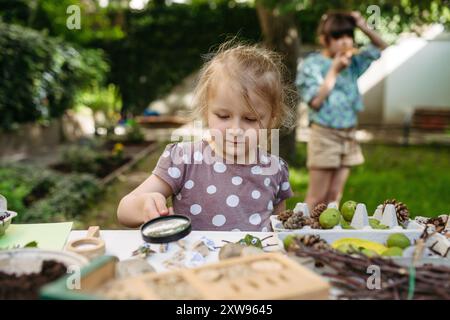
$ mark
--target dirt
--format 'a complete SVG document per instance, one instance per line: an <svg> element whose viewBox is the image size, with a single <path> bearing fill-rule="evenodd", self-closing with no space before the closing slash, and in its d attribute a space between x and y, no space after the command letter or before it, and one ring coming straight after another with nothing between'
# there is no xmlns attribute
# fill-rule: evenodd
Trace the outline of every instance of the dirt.
<svg viewBox="0 0 450 320"><path fill-rule="evenodd" d="M5 213L0 213L0 221L2 221L9 217L11 215L7 212L3 212Z"/></svg>
<svg viewBox="0 0 450 320"><path fill-rule="evenodd" d="M82 171L86 173L90 173L94 175L98 178L104 178L112 172L116 170L127 163L132 160L133 156L141 151L148 146L154 142L141 142L137 143L126 143L125 145L124 154L123 158L116 158L112 156L106 157L102 157L97 159L98 169L96 172L92 172ZM71 173L75 172L69 164L61 163L57 163L49 167L50 168L63 173ZM104 151L111 150L115 143L111 142L107 142L104 147Z"/></svg>
<svg viewBox="0 0 450 320"><path fill-rule="evenodd" d="M43 261L41 272L37 273L25 274L20 275L14 274L8 274L0 271L0 300L35 300L39 299L39 291L42 286L55 280L66 274L67 270L66 266L59 262L52 260Z"/></svg>

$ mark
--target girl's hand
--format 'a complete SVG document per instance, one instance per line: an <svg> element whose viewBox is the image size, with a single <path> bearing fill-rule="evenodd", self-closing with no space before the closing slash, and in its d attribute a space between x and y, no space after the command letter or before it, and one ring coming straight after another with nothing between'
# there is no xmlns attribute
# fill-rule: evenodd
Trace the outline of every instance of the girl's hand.
<svg viewBox="0 0 450 320"><path fill-rule="evenodd" d="M352 54L350 51L346 51L344 52L340 52L336 54L333 60L332 65L333 70L338 73L345 68L349 66L351 62L351 58Z"/></svg>
<svg viewBox="0 0 450 320"><path fill-rule="evenodd" d="M166 203L166 199L163 194L156 192L151 193L147 193L141 196L145 197L143 208L143 221L145 222L161 216L171 215L174 214L173 207L167 208Z"/></svg>

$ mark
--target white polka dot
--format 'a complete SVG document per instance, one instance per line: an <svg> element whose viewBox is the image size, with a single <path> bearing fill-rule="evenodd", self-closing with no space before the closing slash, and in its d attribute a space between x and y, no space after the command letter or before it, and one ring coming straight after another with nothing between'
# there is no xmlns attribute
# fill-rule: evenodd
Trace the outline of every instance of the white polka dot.
<svg viewBox="0 0 450 320"><path fill-rule="evenodd" d="M270 184L270 178L265 178L264 180L264 184L267 188Z"/></svg>
<svg viewBox="0 0 450 320"><path fill-rule="evenodd" d="M251 195L253 199L259 199L261 195L259 191L258 190L254 190Z"/></svg>
<svg viewBox="0 0 450 320"><path fill-rule="evenodd" d="M175 167L172 167L168 168L168 173L170 177L175 178L179 178L181 175L181 173L179 169Z"/></svg>
<svg viewBox="0 0 450 320"><path fill-rule="evenodd" d="M184 186L186 189L192 189L194 186L194 182L192 180L188 180L188 182L187 180Z"/></svg>
<svg viewBox="0 0 450 320"><path fill-rule="evenodd" d="M194 153L194 160L197 161L201 161L203 160L203 156L201 152L197 151L195 152Z"/></svg>
<svg viewBox="0 0 450 320"><path fill-rule="evenodd" d="M252 214L249 218L249 222L253 225L257 225L260 224L262 220L260 214L258 213L254 213L256 214Z"/></svg>
<svg viewBox="0 0 450 320"><path fill-rule="evenodd" d="M162 156L165 158L169 157L170 156L170 152L167 150L163 152Z"/></svg>
<svg viewBox="0 0 450 320"><path fill-rule="evenodd" d="M262 173L262 170L260 166L253 166L251 169L251 173L255 175L258 175Z"/></svg>
<svg viewBox="0 0 450 320"><path fill-rule="evenodd" d="M222 173L226 171L226 168L225 164L224 164L220 162L216 162L213 166L214 171L218 173Z"/></svg>
<svg viewBox="0 0 450 320"><path fill-rule="evenodd" d="M220 215L215 215L212 220L213 225L219 227L224 225L226 221L226 217L223 215L222 215L218 214Z"/></svg>
<svg viewBox="0 0 450 320"><path fill-rule="evenodd" d="M241 232L241 230L237 228L230 230L233 232Z"/></svg>
<svg viewBox="0 0 450 320"><path fill-rule="evenodd" d="M268 228L267 227L263 227L261 231L264 232L268 232Z"/></svg>
<svg viewBox="0 0 450 320"><path fill-rule="evenodd" d="M289 182L283 182L282 186L281 187L282 190L284 191L288 190L290 186Z"/></svg>
<svg viewBox="0 0 450 320"><path fill-rule="evenodd" d="M268 164L270 161L267 156L263 155L261 157L261 162L264 164Z"/></svg>
<svg viewBox="0 0 450 320"><path fill-rule="evenodd" d="M241 177L237 176L236 176L232 178L232 184L235 185L240 185L242 183L243 179Z"/></svg>
<svg viewBox="0 0 450 320"><path fill-rule="evenodd" d="M176 196L177 201L178 200L181 200L182 198L181 192L180 194L179 192Z"/></svg>
<svg viewBox="0 0 450 320"><path fill-rule="evenodd" d="M269 201L267 208L269 210L273 210L274 206L273 208L273 202L271 201Z"/></svg>
<svg viewBox="0 0 450 320"><path fill-rule="evenodd" d="M191 204L190 210L191 214L196 215L197 215L202 211L202 207L201 206L197 204L193 204L192 206Z"/></svg>
<svg viewBox="0 0 450 320"><path fill-rule="evenodd" d="M229 207L236 207L239 203L239 197L235 195L231 195L227 197L226 202Z"/></svg>
<svg viewBox="0 0 450 320"><path fill-rule="evenodd" d="M211 185L207 187L207 192L208 194L212 194L216 193L217 189L214 185Z"/></svg>

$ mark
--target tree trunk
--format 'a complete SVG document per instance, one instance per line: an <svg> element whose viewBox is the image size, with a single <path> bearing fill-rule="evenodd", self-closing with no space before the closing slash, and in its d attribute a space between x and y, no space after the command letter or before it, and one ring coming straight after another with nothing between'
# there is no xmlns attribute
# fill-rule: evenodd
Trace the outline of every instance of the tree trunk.
<svg viewBox="0 0 450 320"><path fill-rule="evenodd" d="M300 43L296 26L294 21L294 17L293 13L279 14L276 8L272 9L265 6L260 1L256 1L256 8L264 40L265 46L279 53L283 56L283 61L287 70L287 79L295 91L295 82L297 67L297 60L299 55ZM291 164L296 164L296 152L292 151L297 149L295 148L296 138L296 128L289 132L285 131L280 133L280 155ZM297 114L297 107L298 101L296 97L290 106Z"/></svg>

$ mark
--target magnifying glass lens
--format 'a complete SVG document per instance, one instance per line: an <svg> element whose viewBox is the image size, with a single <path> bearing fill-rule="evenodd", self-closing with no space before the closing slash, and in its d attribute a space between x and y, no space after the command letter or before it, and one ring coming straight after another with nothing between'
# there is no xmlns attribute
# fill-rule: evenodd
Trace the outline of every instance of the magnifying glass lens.
<svg viewBox="0 0 450 320"><path fill-rule="evenodd" d="M185 216L179 215L173 215L167 216L159 217L150 221L146 223L141 227L141 231L143 239L148 242L155 243L165 243L178 240L184 237L190 233L191 229L191 222L189 218Z"/></svg>

